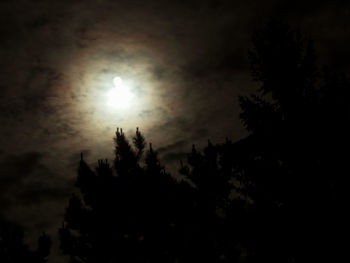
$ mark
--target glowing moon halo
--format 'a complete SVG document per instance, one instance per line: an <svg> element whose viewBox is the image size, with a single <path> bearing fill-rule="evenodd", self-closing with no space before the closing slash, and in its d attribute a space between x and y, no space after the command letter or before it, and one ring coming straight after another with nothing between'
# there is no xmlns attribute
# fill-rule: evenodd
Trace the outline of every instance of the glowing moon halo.
<svg viewBox="0 0 350 263"><path fill-rule="evenodd" d="M113 80L114 87L110 89L107 95L108 99L108 100L107 104L111 107L117 109L124 109L128 108L133 97L133 94L128 86L124 84L123 80L119 77L115 77Z"/></svg>

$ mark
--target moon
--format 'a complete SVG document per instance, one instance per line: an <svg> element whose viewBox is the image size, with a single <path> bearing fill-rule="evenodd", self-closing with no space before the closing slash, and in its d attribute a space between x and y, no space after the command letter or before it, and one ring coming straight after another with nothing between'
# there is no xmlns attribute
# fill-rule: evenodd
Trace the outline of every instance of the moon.
<svg viewBox="0 0 350 263"><path fill-rule="evenodd" d="M107 103L111 108L118 109L127 109L130 105L134 95L131 91L130 87L126 86L124 82L121 77L117 76L113 78L113 83L114 87L109 90L107 94L108 101Z"/></svg>

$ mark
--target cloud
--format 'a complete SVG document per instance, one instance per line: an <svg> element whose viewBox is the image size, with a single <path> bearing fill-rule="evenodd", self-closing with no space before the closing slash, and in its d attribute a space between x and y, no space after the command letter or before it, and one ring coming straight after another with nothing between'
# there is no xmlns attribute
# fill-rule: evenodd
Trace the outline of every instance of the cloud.
<svg viewBox="0 0 350 263"><path fill-rule="evenodd" d="M183 147L184 146L188 144L188 142L184 140L181 140L177 141L173 143L157 149L157 152L161 154L165 152L171 152L178 149Z"/></svg>
<svg viewBox="0 0 350 263"><path fill-rule="evenodd" d="M181 160L186 160L188 155L188 153L186 152L170 152L166 154L161 158L166 162L168 163L171 162L177 162L177 163Z"/></svg>

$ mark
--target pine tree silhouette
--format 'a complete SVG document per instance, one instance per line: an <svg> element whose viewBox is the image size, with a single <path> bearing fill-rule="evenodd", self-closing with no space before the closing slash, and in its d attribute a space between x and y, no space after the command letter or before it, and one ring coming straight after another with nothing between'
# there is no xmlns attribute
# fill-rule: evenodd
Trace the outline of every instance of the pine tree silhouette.
<svg viewBox="0 0 350 263"><path fill-rule="evenodd" d="M249 52L253 77L261 85L257 92L248 97L240 97L242 122L250 132L250 136L241 143L247 148L246 155L241 156L237 168L249 183L245 188L253 202L252 207L255 218L253 228L255 232L251 239L257 241L252 244L248 256L254 261L269 260L270 262L311 261L326 259L333 261L336 256L334 245L337 238L336 221L342 217L335 208L343 200L335 198L340 189L335 190L345 182L341 170L347 170L339 161L344 160L344 156L332 146L335 141L348 145L347 135L343 132L349 117L349 106L343 101L336 101L333 94L338 97L346 96L348 86L344 80L340 89L335 78L331 82L325 73L323 77L317 69L315 53L311 41L307 40L298 30L294 30L282 23L272 22L264 29L255 33L253 39L253 49ZM328 151L333 147L333 152Z"/></svg>

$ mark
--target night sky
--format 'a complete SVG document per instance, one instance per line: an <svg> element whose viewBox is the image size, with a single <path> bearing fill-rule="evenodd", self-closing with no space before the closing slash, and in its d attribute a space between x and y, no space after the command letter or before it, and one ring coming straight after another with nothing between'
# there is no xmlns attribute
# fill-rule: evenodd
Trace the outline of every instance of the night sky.
<svg viewBox="0 0 350 263"><path fill-rule="evenodd" d="M228 137L235 141L248 135L239 119L240 110L237 96L250 93L256 86L250 75L247 53L253 31L271 19L282 19L294 27L300 27L303 32L314 41L320 65L326 64L339 72L348 72L350 56L350 5L344 1L262 1L256 0L234 1L183 1L51 0L2 0L0 4L0 89L0 216L19 223L25 228L27 240L36 237L44 230L57 239L57 230L62 220L65 206L73 188L80 151L91 165L99 158L113 158L113 138L117 127L121 127L130 137L138 127L159 152L162 161L172 172L194 143L202 147L209 139L216 144ZM112 79L117 76L121 77L134 95L128 108L116 110L107 104L107 95L113 84ZM51 256L52 262L56 262L56 256Z"/></svg>

